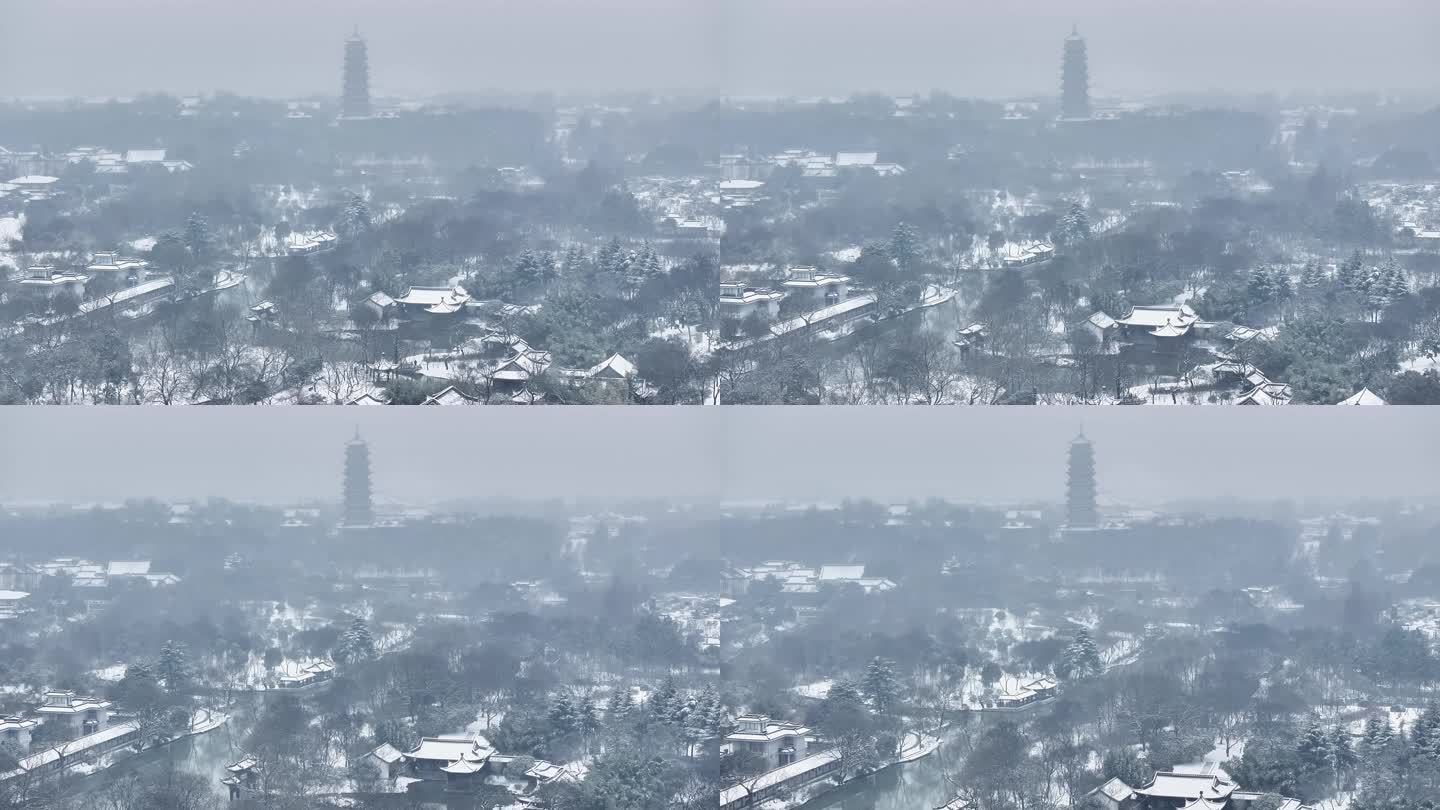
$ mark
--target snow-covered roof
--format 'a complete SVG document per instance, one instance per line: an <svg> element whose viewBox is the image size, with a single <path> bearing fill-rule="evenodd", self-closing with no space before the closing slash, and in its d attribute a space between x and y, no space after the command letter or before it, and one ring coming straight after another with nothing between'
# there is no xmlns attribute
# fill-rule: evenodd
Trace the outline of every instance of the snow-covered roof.
<svg viewBox="0 0 1440 810"><path fill-rule="evenodd" d="M453 774L471 774L476 773L484 769L488 755L477 759L467 758L462 759L449 763L441 768L442 772Z"/></svg>
<svg viewBox="0 0 1440 810"><path fill-rule="evenodd" d="M1002 248L1001 253L1002 260L1008 264L1035 262L1048 257L1054 253L1054 246L1048 243L1035 241L1037 242L1008 243Z"/></svg>
<svg viewBox="0 0 1440 810"><path fill-rule="evenodd" d="M1292 391L1288 384L1272 382L1266 382L1257 385L1245 394L1235 400L1236 405L1284 405L1289 403L1292 397Z"/></svg>
<svg viewBox="0 0 1440 810"><path fill-rule="evenodd" d="M451 736L424 737L416 748L403 754L406 759L433 761L453 762L488 751L488 743L482 738L459 735Z"/></svg>
<svg viewBox="0 0 1440 810"><path fill-rule="evenodd" d="M547 761L541 760L536 760L533 766L525 772L526 776L536 779L537 781L546 782L553 780L561 776L564 772L563 768Z"/></svg>
<svg viewBox="0 0 1440 810"><path fill-rule="evenodd" d="M1154 329L1173 324L1177 326L1188 326L1199 320L1198 315L1187 305L1134 306L1126 317L1117 320L1122 325Z"/></svg>
<svg viewBox="0 0 1440 810"><path fill-rule="evenodd" d="M34 728L38 725L38 721L31 719L27 719L16 716L7 716L0 719L0 731L28 729Z"/></svg>
<svg viewBox="0 0 1440 810"><path fill-rule="evenodd" d="M1117 324L1116 320L1103 311L1098 311L1090 316L1087 321L1094 326L1102 330L1106 330L1115 327Z"/></svg>
<svg viewBox="0 0 1440 810"><path fill-rule="evenodd" d="M720 289L720 303L737 304L748 304L760 301L778 300L784 297L784 293L763 288L746 287L740 284L730 283L723 283Z"/></svg>
<svg viewBox="0 0 1440 810"><path fill-rule="evenodd" d="M767 772L756 778L725 789L720 793L720 806L725 807L750 795L832 764L840 758L840 753L833 749L809 756Z"/></svg>
<svg viewBox="0 0 1440 810"><path fill-rule="evenodd" d="M816 325L828 320L875 304L876 300L874 294L867 294L845 300L802 316L772 325L769 331L778 336L783 335L800 328L810 325Z"/></svg>
<svg viewBox="0 0 1440 810"><path fill-rule="evenodd" d="M536 375L543 373L550 366L550 353L533 349L521 352L500 365L492 375L492 379L515 381L525 381Z"/></svg>
<svg viewBox="0 0 1440 810"><path fill-rule="evenodd" d="M1163 772L1157 772L1149 785L1136 790L1137 794L1149 797L1175 799L1226 799L1236 790L1236 785L1214 774Z"/></svg>
<svg viewBox="0 0 1440 810"><path fill-rule="evenodd" d="M1341 405L1387 405L1386 401L1366 388L1364 388L1337 404Z"/></svg>
<svg viewBox="0 0 1440 810"><path fill-rule="evenodd" d="M74 756L95 747L136 732L139 728L139 722L133 720L115 724L96 732L59 745L49 748L18 760L18 769L0 775L0 780L9 779L21 773L31 771L56 762L64 758Z"/></svg>
<svg viewBox="0 0 1440 810"><path fill-rule="evenodd" d="M586 375L593 378L599 377L621 379L631 377L637 373L637 368L633 363L616 352L589 370Z"/></svg>
<svg viewBox="0 0 1440 810"><path fill-rule="evenodd" d="M58 178L49 176L39 175L28 175L12 179L9 184L16 186L48 186L58 182Z"/></svg>
<svg viewBox="0 0 1440 810"><path fill-rule="evenodd" d="M833 285L850 282L851 278L841 274L821 271L809 266L797 266L787 269L787 277L783 284L788 287L806 288Z"/></svg>
<svg viewBox="0 0 1440 810"><path fill-rule="evenodd" d="M150 572L151 561L110 561L108 565L107 572L109 576L143 576Z"/></svg>
<svg viewBox="0 0 1440 810"><path fill-rule="evenodd" d="M46 703L36 708L37 712L47 714L70 714L101 709L107 709L112 706L111 702L93 697L79 697L72 691L52 691L46 693Z"/></svg>
<svg viewBox="0 0 1440 810"><path fill-rule="evenodd" d="M776 740L788 737L803 736L810 733L810 728L799 724L775 721L761 715L745 715L735 719L737 730L725 738L732 741L759 741Z"/></svg>
<svg viewBox="0 0 1440 810"><path fill-rule="evenodd" d="M370 752L370 756L374 757L379 760L386 763L392 764L403 759L404 754L389 743L385 743Z"/></svg>
<svg viewBox="0 0 1440 810"><path fill-rule="evenodd" d="M819 579L823 581L856 580L863 578L865 571L865 565L840 564L842 565L821 565L819 572Z"/></svg>
<svg viewBox="0 0 1440 810"><path fill-rule="evenodd" d="M453 287L434 287L418 286L409 288L401 298L395 300L399 303L407 305L430 307L458 304L462 305L470 300L470 296L463 287L457 285Z"/></svg>
<svg viewBox="0 0 1440 810"><path fill-rule="evenodd" d="M127 164L158 163L162 163L166 160L167 152L165 149L145 149L141 150L130 150L125 153L124 159Z"/></svg>
<svg viewBox="0 0 1440 810"><path fill-rule="evenodd" d="M477 402L477 398L464 393L451 384L441 391L426 398L424 405L459 406L457 405L471 405Z"/></svg>
<svg viewBox="0 0 1440 810"><path fill-rule="evenodd" d="M1178 325L1174 323L1168 323L1150 331L1150 334L1157 337L1178 337L1183 336L1189 332L1190 324Z"/></svg>
<svg viewBox="0 0 1440 810"><path fill-rule="evenodd" d="M878 152L838 152L835 157L834 164L838 167L870 166L876 163L878 159Z"/></svg>
<svg viewBox="0 0 1440 810"><path fill-rule="evenodd" d="M1121 802L1131 800L1135 795L1134 789L1118 777L1112 778L1094 790L1115 802Z"/></svg>

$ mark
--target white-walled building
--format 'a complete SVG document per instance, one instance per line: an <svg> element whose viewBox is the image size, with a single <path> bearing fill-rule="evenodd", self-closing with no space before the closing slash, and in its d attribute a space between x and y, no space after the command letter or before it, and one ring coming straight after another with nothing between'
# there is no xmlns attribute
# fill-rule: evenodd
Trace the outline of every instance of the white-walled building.
<svg viewBox="0 0 1440 810"><path fill-rule="evenodd" d="M808 302L808 308L818 309L844 301L847 297L851 278L841 274L822 271L810 266L796 266L788 269L784 286L788 295L800 298Z"/></svg>

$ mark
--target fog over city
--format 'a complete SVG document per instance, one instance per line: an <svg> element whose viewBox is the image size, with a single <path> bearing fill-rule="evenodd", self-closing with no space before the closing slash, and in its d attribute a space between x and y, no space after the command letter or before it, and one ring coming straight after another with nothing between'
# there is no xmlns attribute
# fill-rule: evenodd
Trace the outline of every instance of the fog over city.
<svg viewBox="0 0 1440 810"><path fill-rule="evenodd" d="M0 810L1440 810L1440 0L10 0L0 28Z"/></svg>
<svg viewBox="0 0 1440 810"><path fill-rule="evenodd" d="M937 497L964 502L1053 501L1064 488L1064 449L1080 431L1094 442L1102 501L1158 503L1181 499L1378 498L1440 496L1440 416L1427 409L1345 411L1310 409L1257 413L1240 410L983 409L960 420L945 411L922 410L898 420L885 408L776 409L594 409L581 421L552 408L505 411L479 419L445 408L429 411L422 423L403 411L365 409L339 416L314 410L107 410L87 413L78 430L74 408L34 408L12 412L0 426L0 502L222 497L267 502L337 499L341 445L358 430L371 447L377 496L398 502L497 497L516 499L681 497L708 500L758 500L872 498L899 501Z"/></svg>
<svg viewBox="0 0 1440 810"><path fill-rule="evenodd" d="M1057 73L1053 41L1076 24L1090 41L1095 92L1100 95L1222 90L1235 93L1299 90L1432 90L1440 56L1432 46L1440 24L1440 10L1428 0L1378 0L1360 7L1342 0L1214 0L1202 3L1042 0L1014 4L934 0L819 2L815 0L425 0L405 3L341 0L222 2L218 0L49 0L13 4L7 13L0 96L122 96L151 91L193 93L220 90L282 98L330 91L335 81L335 41L357 25L386 69L374 85L380 95L421 95L502 89L508 92L685 89L749 95L943 91L987 97L1048 92Z"/></svg>

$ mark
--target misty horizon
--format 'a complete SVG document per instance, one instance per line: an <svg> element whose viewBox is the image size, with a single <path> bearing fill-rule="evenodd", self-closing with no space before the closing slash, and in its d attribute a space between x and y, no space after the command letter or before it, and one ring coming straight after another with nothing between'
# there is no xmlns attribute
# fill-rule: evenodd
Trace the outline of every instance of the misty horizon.
<svg viewBox="0 0 1440 810"><path fill-rule="evenodd" d="M223 91L275 99L338 94L342 41L357 27L370 46L373 89L378 96L425 96L505 89L509 92L614 92L687 89L728 96L848 95L853 92L922 93L937 89L968 97L1055 95L1062 41L1074 25L1089 42L1092 91L1097 98L1209 92L1223 87L1228 93L1392 91L1432 93L1440 58L1427 42L1440 24L1440 11L1419 0L1382 0L1360 18L1336 2L1306 5L1303 15L1284 0L1178 9L1124 0L1099 0L1082 9L1049 1L1023 9L971 8L918 0L901 3L717 2L630 0L598 7L567 0L528 4L431 2L413 4L312 2L301 9L264 0L242 6L155 0L118 6L86 0L57 0L12 9L11 40L0 62L8 79L0 95L12 97L124 97L150 92L189 94ZM141 43L159 38L165 47L126 49L124 59L114 59L115 43ZM52 59L63 33L66 59ZM88 21L82 28L66 24L79 15ZM1335 59L1336 50L1356 54L1356 59Z"/></svg>
<svg viewBox="0 0 1440 810"><path fill-rule="evenodd" d="M416 504L478 499L577 500L664 498L726 502L831 501L849 497L901 502L936 497L975 503L1055 502L1063 494L1065 448L1080 430L1095 444L1100 502L1151 505L1186 500L1397 499L1440 496L1434 473L1440 452L1440 425L1427 409L1153 409L982 409L956 421L946 409L909 412L899 421L891 409L863 407L832 409L590 408L584 421L566 418L564 409L504 410L480 420L451 409L427 409L418 421L409 410L363 409L337 420L328 410L88 409L79 423L70 407L12 410L0 431L8 462L0 470L0 503L117 501L146 497L187 501L212 497L267 503L337 500L343 447L357 428L370 445L377 501Z"/></svg>

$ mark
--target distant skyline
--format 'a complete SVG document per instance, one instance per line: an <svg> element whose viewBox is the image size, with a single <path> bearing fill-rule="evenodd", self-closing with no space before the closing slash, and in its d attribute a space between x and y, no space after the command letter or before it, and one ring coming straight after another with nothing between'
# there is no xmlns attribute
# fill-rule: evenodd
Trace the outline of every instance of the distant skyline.
<svg viewBox="0 0 1440 810"><path fill-rule="evenodd" d="M424 503L487 497L615 499L666 497L714 500L830 500L864 496L894 502L937 497L988 503L1062 500L1067 444L1082 427L1094 443L1100 502L1155 503L1179 499L1430 498L1440 495L1440 408L1293 408L832 408L738 407L473 409L429 408L99 408L9 407L0 414L0 503L117 501L141 497L181 500L215 496L257 502L339 501L343 447L358 427L370 445L377 502Z"/></svg>
<svg viewBox="0 0 1440 810"><path fill-rule="evenodd" d="M339 95L343 41L357 26L370 45L374 91L381 96L505 90L518 92L694 89L733 95L800 95L943 90L972 97L1057 94L1061 45L1074 24L1088 40L1094 95L1148 95L1171 92L1349 91L1375 89L1432 93L1440 89L1440 4L1423 0L1218 0L1186 4L1136 0L1041 0L1005 5L974 0L566 0L308 0L302 3L267 0L42 0L7 7L6 46L0 50L0 96L125 96L154 91L197 93L221 90L263 96Z"/></svg>

